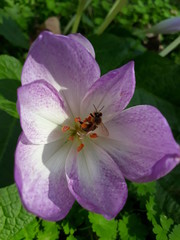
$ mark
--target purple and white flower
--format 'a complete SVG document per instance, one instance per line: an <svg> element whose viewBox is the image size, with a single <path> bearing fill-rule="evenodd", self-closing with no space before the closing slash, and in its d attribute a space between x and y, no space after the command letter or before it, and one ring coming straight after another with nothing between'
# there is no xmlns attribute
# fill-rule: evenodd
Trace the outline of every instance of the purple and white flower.
<svg viewBox="0 0 180 240"><path fill-rule="evenodd" d="M23 131L19 139L15 155L15 179L23 204L27 210L42 218L53 221L59 220L65 217L71 208L75 200L82 206L87 209L103 215L108 219L114 218L124 206L127 198L127 186L124 178L137 182L145 182L155 180L170 172L180 161L180 147L175 141L167 121L157 109L148 105L137 106L124 110L134 93L135 85L134 63L131 62L100 77L100 69L94 58L95 54L92 46L89 41L80 34L67 36L55 35L49 32L43 32L34 43L30 50L22 71L22 85L18 90L18 101L17 105L20 116L21 126ZM97 137L92 138L90 133L82 130L80 122L74 120L78 118L85 119L94 111L94 104L98 109L102 108L102 119L104 126L108 129L109 135L103 135L99 126L91 132Z"/></svg>

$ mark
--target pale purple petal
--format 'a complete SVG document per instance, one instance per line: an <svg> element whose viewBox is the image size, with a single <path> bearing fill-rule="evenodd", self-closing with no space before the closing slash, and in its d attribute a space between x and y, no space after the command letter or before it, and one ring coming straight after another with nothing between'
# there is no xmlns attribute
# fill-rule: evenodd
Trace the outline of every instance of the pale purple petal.
<svg viewBox="0 0 180 240"><path fill-rule="evenodd" d="M93 56L94 59L95 57L95 52L93 47L89 40L79 33L75 33L77 34L70 34L67 36L75 40L81 44L81 45L85 47L88 52Z"/></svg>
<svg viewBox="0 0 180 240"><path fill-rule="evenodd" d="M26 61L23 68L22 75L22 85L26 84L36 80L43 79L48 82L55 87L58 91L61 90L61 93L64 99L68 104L71 111L74 116L79 115L79 111L80 102L87 90L92 84L95 81L100 77L100 70L98 65L95 60L83 46L78 42L67 36L60 35L56 35L49 32L42 32L37 39L33 44L30 50Z"/></svg>
<svg viewBox="0 0 180 240"><path fill-rule="evenodd" d="M155 25L147 31L150 32L152 32L156 34L160 34L158 33L165 34L170 34L175 33L180 31L180 17L173 17L175 18L170 18L162 21Z"/></svg>
<svg viewBox="0 0 180 240"><path fill-rule="evenodd" d="M153 181L165 175L173 169L180 161L180 147L175 141L167 121L157 109L151 106L136 106L124 111L110 122L107 122L106 125L109 131L109 138L98 137L97 141L100 146L104 148L117 164L126 178L132 181L141 182Z"/></svg>
<svg viewBox="0 0 180 240"><path fill-rule="evenodd" d="M45 81L39 80L32 83L24 85L18 89L18 107L20 114L21 126L25 134L29 141L36 144L40 144L50 142L59 139L62 134L61 127L60 125L68 118L63 108L63 103L57 91L49 84Z"/></svg>
<svg viewBox="0 0 180 240"><path fill-rule="evenodd" d="M81 115L86 115L94 111L93 103L98 110L104 106L102 111L103 115L103 120L104 122L110 119L115 115L120 113L127 105L134 94L135 84L134 62L133 61L117 69L109 72L96 81L88 91L81 103Z"/></svg>
<svg viewBox="0 0 180 240"><path fill-rule="evenodd" d="M111 157L103 150L89 140L84 141L85 147L78 153L72 148L67 159L65 168L68 182L69 189L80 205L89 210L104 215L105 218L110 219L115 217L123 207L126 201L127 197L127 187L122 174L117 165L113 161Z"/></svg>
<svg viewBox="0 0 180 240"><path fill-rule="evenodd" d="M15 179L23 204L27 210L44 219L52 221L57 221L65 217L71 208L74 202L74 198L67 187L67 183L65 175L65 160L67 156L68 152L70 148L70 143L64 145L64 141L59 141L55 142L45 145L31 145L28 141L23 134L20 137L17 147L15 155Z"/></svg>

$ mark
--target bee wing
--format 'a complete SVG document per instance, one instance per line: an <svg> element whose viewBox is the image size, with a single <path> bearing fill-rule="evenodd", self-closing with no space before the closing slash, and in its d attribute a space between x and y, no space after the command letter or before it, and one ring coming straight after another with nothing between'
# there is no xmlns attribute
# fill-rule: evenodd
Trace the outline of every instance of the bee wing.
<svg viewBox="0 0 180 240"><path fill-rule="evenodd" d="M109 136L109 131L108 130L102 122L101 123L99 126L100 133L105 136Z"/></svg>

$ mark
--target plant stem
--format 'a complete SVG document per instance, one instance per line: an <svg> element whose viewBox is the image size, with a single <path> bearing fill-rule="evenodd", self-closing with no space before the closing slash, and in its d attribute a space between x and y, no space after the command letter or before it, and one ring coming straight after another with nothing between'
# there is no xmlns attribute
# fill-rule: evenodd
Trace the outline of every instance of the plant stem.
<svg viewBox="0 0 180 240"><path fill-rule="evenodd" d="M109 25L113 20L117 14L121 11L123 7L127 4L127 0L116 0L116 1L110 10L106 17L104 21L95 32L98 35L102 34L104 31Z"/></svg>
<svg viewBox="0 0 180 240"><path fill-rule="evenodd" d="M167 55L173 50L180 44L180 36L178 37L172 42L163 50L159 53L160 56L165 57Z"/></svg>
<svg viewBox="0 0 180 240"><path fill-rule="evenodd" d="M67 34L72 26L75 20L76 16L76 14L75 14L68 23L65 28L63 32L65 34ZM86 10L86 9L89 5L91 2L91 0L87 0L85 6L84 5L83 11Z"/></svg>
<svg viewBox="0 0 180 240"><path fill-rule="evenodd" d="M85 5L87 1L85 0L79 0L79 4L77 10L77 14L76 12L74 23L72 29L72 33L76 33L77 32L81 17L82 17L82 15Z"/></svg>

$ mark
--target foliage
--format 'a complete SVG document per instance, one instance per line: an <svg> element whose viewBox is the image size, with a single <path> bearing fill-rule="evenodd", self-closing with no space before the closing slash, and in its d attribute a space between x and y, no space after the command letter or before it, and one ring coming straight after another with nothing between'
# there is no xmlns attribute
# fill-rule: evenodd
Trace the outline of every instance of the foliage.
<svg viewBox="0 0 180 240"><path fill-rule="evenodd" d="M91 213L89 213L89 219L92 225L92 228L95 233L96 233L100 240L105 240L112 239L112 240L116 239L117 233L117 223L119 223L115 220L111 220L111 221L106 220L103 216L97 214Z"/></svg>

